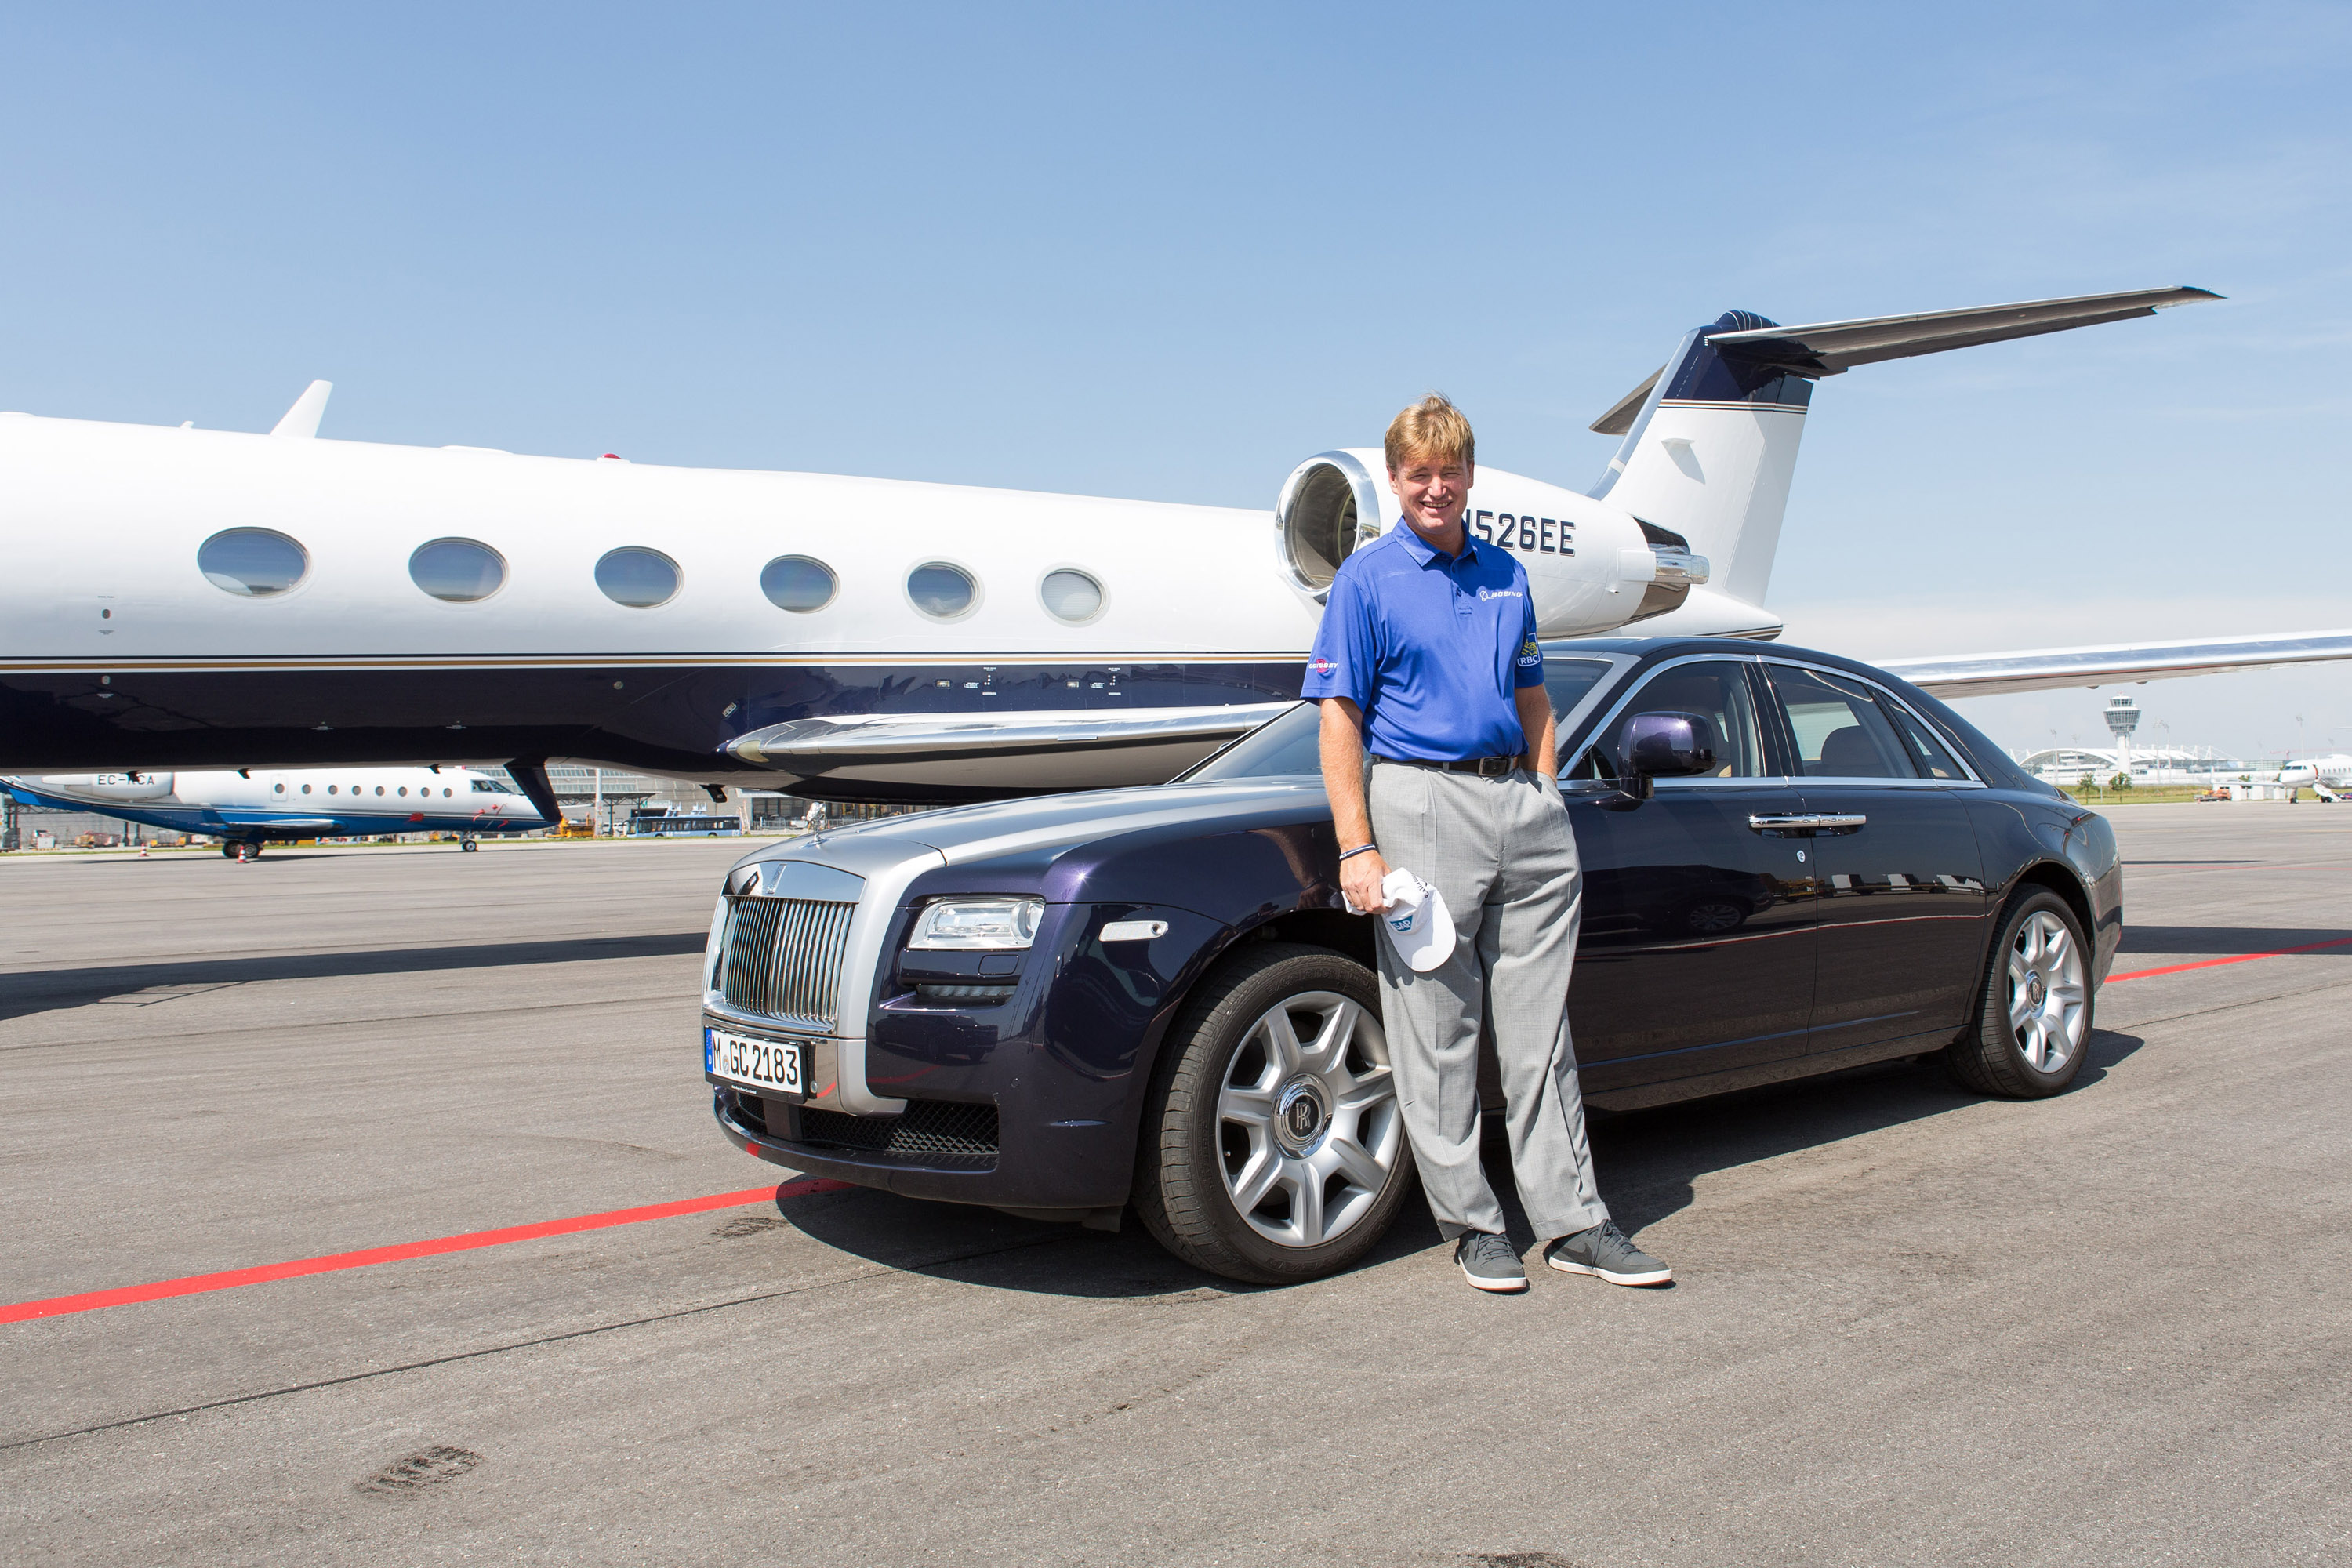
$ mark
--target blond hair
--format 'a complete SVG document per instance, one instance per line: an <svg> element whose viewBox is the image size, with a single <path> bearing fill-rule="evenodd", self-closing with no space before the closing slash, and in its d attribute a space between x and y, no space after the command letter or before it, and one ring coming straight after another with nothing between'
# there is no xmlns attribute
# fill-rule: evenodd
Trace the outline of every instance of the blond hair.
<svg viewBox="0 0 2352 1568"><path fill-rule="evenodd" d="M1475 440L1469 422L1447 398L1433 391L1418 403L1400 411L1389 426L1384 443L1386 464L1391 472L1399 471L1412 459L1457 460L1467 468L1475 464Z"/></svg>

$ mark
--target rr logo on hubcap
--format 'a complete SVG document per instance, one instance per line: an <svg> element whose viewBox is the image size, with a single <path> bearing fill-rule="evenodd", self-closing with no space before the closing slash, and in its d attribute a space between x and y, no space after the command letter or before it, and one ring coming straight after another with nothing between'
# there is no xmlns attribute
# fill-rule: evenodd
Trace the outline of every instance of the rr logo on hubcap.
<svg viewBox="0 0 2352 1568"><path fill-rule="evenodd" d="M1277 1094L1275 1109L1275 1130L1276 1140L1292 1157L1304 1157L1318 1149L1330 1127L1326 1089L1311 1076L1302 1075L1290 1082Z"/></svg>

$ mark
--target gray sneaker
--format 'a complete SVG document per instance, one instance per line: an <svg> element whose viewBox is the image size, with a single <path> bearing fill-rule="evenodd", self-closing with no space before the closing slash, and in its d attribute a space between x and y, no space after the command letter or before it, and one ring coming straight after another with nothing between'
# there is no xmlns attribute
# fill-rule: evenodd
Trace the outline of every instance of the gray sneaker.
<svg viewBox="0 0 2352 1568"><path fill-rule="evenodd" d="M1465 1232L1457 1242L1455 1259L1470 1284L1480 1289L1492 1292L1514 1293L1526 1290L1529 1286L1521 1261L1505 1236L1487 1233Z"/></svg>
<svg viewBox="0 0 2352 1568"><path fill-rule="evenodd" d="M1558 1239L1546 1248L1544 1256L1550 1268L1570 1273L1596 1276L1610 1283L1624 1286L1655 1286L1672 1282L1671 1268L1638 1249L1612 1220L1595 1227Z"/></svg>

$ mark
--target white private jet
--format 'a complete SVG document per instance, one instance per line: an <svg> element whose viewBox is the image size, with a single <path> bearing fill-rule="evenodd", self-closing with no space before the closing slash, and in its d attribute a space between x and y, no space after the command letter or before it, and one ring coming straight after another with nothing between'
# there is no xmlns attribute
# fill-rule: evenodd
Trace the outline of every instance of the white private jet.
<svg viewBox="0 0 2352 1568"><path fill-rule="evenodd" d="M434 832L457 834L461 850L473 850L479 835L524 832L545 826L551 821L509 784L466 767L348 767L318 771L131 772L0 778L0 788L25 805L92 812L163 829L218 838L223 854L240 860L254 858L267 843L325 837Z"/></svg>
<svg viewBox="0 0 2352 1568"><path fill-rule="evenodd" d="M550 818L544 761L563 758L840 801L965 799L1158 780L1294 700L1324 595L1340 561L1398 519L1376 449L1327 451L1297 467L1266 512L807 474L692 469L315 439L330 385L315 382L268 436L0 415L0 532L13 568L0 582L0 767L24 771L350 764L438 758L501 762ZM1598 486L1583 494L1482 464L1473 497L1475 534L1523 560L1545 637L1643 631L1772 638L1781 624L1763 603L1813 382L1860 364L2122 320L2216 296L2179 287L1790 328L1739 311L1685 333L1669 362L1593 426L1622 439ZM2032 668L1952 659L1913 676L1936 691L2011 690L2352 655L2352 633L2312 637L2042 653ZM56 550L58 539L104 538L104 552Z"/></svg>
<svg viewBox="0 0 2352 1568"><path fill-rule="evenodd" d="M2285 758L2276 771L2273 781L2294 791L2310 787L2318 800L2328 804L2339 800L2347 790L2352 790L2352 756L2340 752L2300 758Z"/></svg>

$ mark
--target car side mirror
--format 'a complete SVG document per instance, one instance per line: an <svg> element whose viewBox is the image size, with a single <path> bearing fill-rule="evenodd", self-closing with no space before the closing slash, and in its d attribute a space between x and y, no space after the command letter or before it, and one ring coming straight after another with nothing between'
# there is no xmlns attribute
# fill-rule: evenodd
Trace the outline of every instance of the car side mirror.
<svg viewBox="0 0 2352 1568"><path fill-rule="evenodd" d="M1700 716L1673 712L1643 712L1632 717L1624 732L1624 772L1629 777L1629 791L1638 798L1649 797L1653 778L1689 776L1708 773L1717 765L1709 722Z"/></svg>

